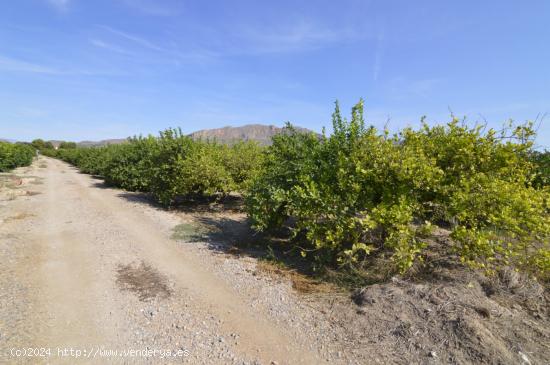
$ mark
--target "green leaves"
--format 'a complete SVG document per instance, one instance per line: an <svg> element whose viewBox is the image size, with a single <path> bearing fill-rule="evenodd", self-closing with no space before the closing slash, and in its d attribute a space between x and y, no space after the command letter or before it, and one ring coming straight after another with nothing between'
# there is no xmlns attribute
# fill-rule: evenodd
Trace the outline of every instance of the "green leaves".
<svg viewBox="0 0 550 365"><path fill-rule="evenodd" d="M533 133L531 124L505 129L501 132L490 130L484 133L482 126L468 127L455 119L446 125L431 127L424 123L420 130L406 129L391 137L386 130L379 134L374 127L366 128L363 116L363 101L352 108L351 122L342 117L337 102L333 116L333 134L321 139L289 129L290 133L275 138L273 144L266 152L265 159L247 194L247 207L250 218L258 231L280 227L292 217L291 229L296 237L302 232L309 243L308 254L321 264L350 265L374 251L391 251L396 269L402 272L410 268L427 248L426 239L435 225L445 223L451 226L455 252L459 254L463 261L475 266L488 268L511 264L539 273L547 269L549 246L548 190L532 188L532 178L538 179L538 187L544 184L547 155L530 154Z"/></svg>
<svg viewBox="0 0 550 365"><path fill-rule="evenodd" d="M55 156L79 167L83 172L102 176L108 184L133 191L150 191L161 204L170 205L178 198L188 198L192 196L208 196L218 194L226 194L232 191L241 191L257 173L262 157L261 147L252 142L241 142L229 146L210 141L195 141L184 135L178 129L168 129L161 132L159 137L134 137L124 143L96 148L67 148L56 151Z"/></svg>
<svg viewBox="0 0 550 365"><path fill-rule="evenodd" d="M170 205L178 199L201 195L227 194L232 191L244 191L247 211L254 227L262 232L288 225L294 237L306 238L297 248L320 265L352 266L362 264L367 256L375 253L391 257L396 271L404 272L425 256L431 232L439 225L447 227L453 240L450 253L459 257L462 262L491 271L503 265L512 265L540 276L548 276L550 251L550 191L548 187L549 153L532 151L533 128L531 124L483 132L484 126L469 127L455 119L446 125L430 126L425 123L417 130L407 128L394 135L365 125L362 99L352 110L349 122L342 116L337 102L333 116L333 132L330 136L299 132L288 124L284 132L274 137L272 145L265 150L252 142L241 142L230 146L208 141L194 141L175 129L166 129L158 137L134 138L123 144L98 148L65 148L55 152L57 156L80 167L81 171L103 176L108 183L127 189L151 192L162 204ZM0 169L29 162L28 149L0 143ZM35 141L36 146L44 146L44 141Z"/></svg>
<svg viewBox="0 0 550 365"><path fill-rule="evenodd" d="M550 186L550 151L538 152L540 151L534 151L530 153L529 158L534 167L533 185L538 188L542 188L546 186Z"/></svg>
<svg viewBox="0 0 550 365"><path fill-rule="evenodd" d="M28 144L18 143L14 144L0 141L0 172L8 171L21 166L27 166L31 164L36 152L34 148Z"/></svg>

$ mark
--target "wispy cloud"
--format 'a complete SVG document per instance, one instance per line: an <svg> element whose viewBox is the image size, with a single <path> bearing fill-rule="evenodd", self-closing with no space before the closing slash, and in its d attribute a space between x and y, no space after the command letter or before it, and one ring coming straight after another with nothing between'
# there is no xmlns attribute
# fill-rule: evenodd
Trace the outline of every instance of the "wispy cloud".
<svg viewBox="0 0 550 365"><path fill-rule="evenodd" d="M142 13L147 15L156 16L175 16L181 14L183 7L183 1L179 0L121 0L125 5Z"/></svg>
<svg viewBox="0 0 550 365"><path fill-rule="evenodd" d="M91 44L99 48L126 55L132 55L132 53L125 49L116 45L111 44L98 39L93 38L89 40Z"/></svg>
<svg viewBox="0 0 550 365"><path fill-rule="evenodd" d="M0 55L0 69L7 71L25 72L29 73L48 74L60 74L61 72L57 69L42 65L29 62L6 57Z"/></svg>
<svg viewBox="0 0 550 365"><path fill-rule="evenodd" d="M294 23L279 27L251 27L241 29L237 37L242 38L248 43L249 51L256 53L278 53L316 49L336 43L357 40L363 38L362 34L351 28L343 28L335 29L303 19Z"/></svg>
<svg viewBox="0 0 550 365"><path fill-rule="evenodd" d="M48 3L55 8L60 11L64 11L68 10L69 5L71 0L47 0Z"/></svg>
<svg viewBox="0 0 550 365"><path fill-rule="evenodd" d="M120 72L116 72L100 70L72 69L68 69L58 65L58 67L30 62L0 55L0 70L5 71L51 75L60 75L73 76L77 75L84 76L107 76L120 75Z"/></svg>
<svg viewBox="0 0 550 365"><path fill-rule="evenodd" d="M169 61L179 63L179 62L196 61L209 61L217 57L218 53L213 51L202 49L193 48L184 50L179 47L175 43L171 43L170 46L153 41L147 38L124 31L119 30L105 25L98 26L116 36L143 48L160 54L164 56L164 61Z"/></svg>
<svg viewBox="0 0 550 365"><path fill-rule="evenodd" d="M336 29L303 19L282 26L266 26L260 25L238 26L229 29L212 29L198 31L196 36L187 40L186 44L182 46L179 42L166 38L156 39L106 25L98 25L98 27L122 40L126 41L129 49L129 44L164 55L164 62L168 61L178 63L212 61L224 56L257 55L308 51L322 48L337 44L356 41L368 38L367 34L351 27L345 27ZM97 42L98 38L94 38L94 45L107 49L113 45L103 41ZM218 41L224 39L223 44Z"/></svg>
<svg viewBox="0 0 550 365"><path fill-rule="evenodd" d="M161 52L165 52L168 50L161 46L154 43L142 37L132 34L118 30L108 26L102 25L100 27L112 33L113 34L135 43L141 46L155 51Z"/></svg>

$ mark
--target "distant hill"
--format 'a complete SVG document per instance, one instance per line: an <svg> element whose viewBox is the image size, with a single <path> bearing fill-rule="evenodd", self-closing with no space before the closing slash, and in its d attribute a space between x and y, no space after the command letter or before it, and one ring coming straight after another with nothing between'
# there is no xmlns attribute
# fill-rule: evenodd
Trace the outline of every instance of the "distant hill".
<svg viewBox="0 0 550 365"><path fill-rule="evenodd" d="M128 140L126 139L106 139L108 140L94 141L81 141L76 144L80 147L95 147L108 145L113 144L118 144L123 143Z"/></svg>
<svg viewBox="0 0 550 365"><path fill-rule="evenodd" d="M55 147L53 148L58 148L59 146L63 141L59 140L50 140L45 142L50 142Z"/></svg>
<svg viewBox="0 0 550 365"><path fill-rule="evenodd" d="M234 127L228 126L221 128L200 130L189 134L192 139L215 140L221 143L226 143L230 144L242 140L246 141L250 140L255 141L262 145L270 145L272 137L280 133L284 132L285 128L278 127L271 125L251 124L238 127ZM83 141L76 143L80 147L96 147L114 144L124 143L128 139L109 139L98 141ZM313 132L305 128L295 127L298 131L307 132ZM53 145L58 147L61 141L52 141Z"/></svg>
<svg viewBox="0 0 550 365"><path fill-rule="evenodd" d="M240 140L248 141L249 140L256 141L262 145L270 145L272 137L283 132L286 129L271 125L253 124L236 127L227 126L222 128L199 130L188 135L194 139L215 140L222 143L233 143ZM298 130L304 132L312 132L304 128L295 127Z"/></svg>

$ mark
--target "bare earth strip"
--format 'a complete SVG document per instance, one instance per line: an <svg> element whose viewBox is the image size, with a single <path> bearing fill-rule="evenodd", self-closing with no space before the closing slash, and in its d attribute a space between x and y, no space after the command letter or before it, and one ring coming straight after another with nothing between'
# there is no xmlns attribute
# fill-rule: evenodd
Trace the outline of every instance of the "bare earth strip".
<svg viewBox="0 0 550 365"><path fill-rule="evenodd" d="M461 266L437 266L421 280L394 277L387 281L365 287L351 299L350 293L315 285L298 275L292 275L255 259L253 253L231 255L231 241L245 239L239 232L247 226L242 213L194 210L166 211L148 203L142 195L106 187L101 180L78 172L75 168L57 160L41 157L31 166L0 176L0 364L163 364L178 363L201 364L444 364L547 364L550 357L550 293L547 288L512 271L495 281ZM206 226L223 229L205 234ZM437 238L440 244L446 244L447 235ZM39 349L50 349L48 355Z"/></svg>
<svg viewBox="0 0 550 365"><path fill-rule="evenodd" d="M3 292L2 303L10 307L2 313L2 349L4 357L0 361L75 363L75 357L60 357L57 348L71 348L95 352L98 347L108 350L153 349L185 352L184 356L161 360L159 356L126 358L81 358L77 362L154 363L176 362L207 363L319 363L322 359L319 353L299 339L299 334L274 322L259 308L253 308L243 294L226 283L191 250L185 250L169 237L169 233L159 221L162 217L152 217L116 195L116 190L98 188L96 180L57 160L41 158L47 161L48 169L29 168L25 176L37 176L42 183L31 186L34 193L26 198L3 201L1 237L2 247L5 258L10 259L2 276ZM10 348L47 347L57 350L50 359L13 358L6 354ZM26 213L30 216L20 219L7 219L12 215Z"/></svg>

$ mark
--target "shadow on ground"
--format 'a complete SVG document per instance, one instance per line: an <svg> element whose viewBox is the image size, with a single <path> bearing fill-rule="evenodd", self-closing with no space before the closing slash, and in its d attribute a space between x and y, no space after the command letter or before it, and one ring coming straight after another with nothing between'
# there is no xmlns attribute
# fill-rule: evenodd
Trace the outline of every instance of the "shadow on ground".
<svg viewBox="0 0 550 365"><path fill-rule="evenodd" d="M231 195L215 199L211 198L189 197L182 199L169 208L163 207L148 193L121 191L116 196L135 204L143 204L158 210L168 211L185 214L185 222L174 227L172 238L178 241L187 243L198 242L206 243L208 249L216 253L241 257L252 257L258 260L258 270L273 276L285 276L289 278L297 290L303 293L326 291L328 284L312 268L312 264L300 256L296 246L292 244L287 231L283 230L273 235L262 234L252 229L250 222L245 215L243 197L236 195ZM99 189L112 188L99 179L92 184Z"/></svg>
<svg viewBox="0 0 550 365"><path fill-rule="evenodd" d="M252 257L259 260L261 266L267 271L285 271L304 276L314 282L332 283L340 287L354 288L369 284L386 283L395 273L388 256L381 250L375 254L366 257L360 266L349 270L333 268L327 266L315 271L314 262L300 255L299 244L291 239L289 227L270 234L259 233L253 229L244 212L244 202L242 197L237 194L214 198L194 197L183 197L167 208L158 203L150 193L123 191L118 190L117 196L135 204L143 204L162 211L169 211L184 214L184 222L173 228L172 238L181 242L204 242L210 250L223 254ZM417 277L427 280L434 280L438 277L432 273L432 268L427 265L416 270L412 270ZM97 176L92 186L101 189L112 188ZM439 243L434 243L434 247L442 247Z"/></svg>

